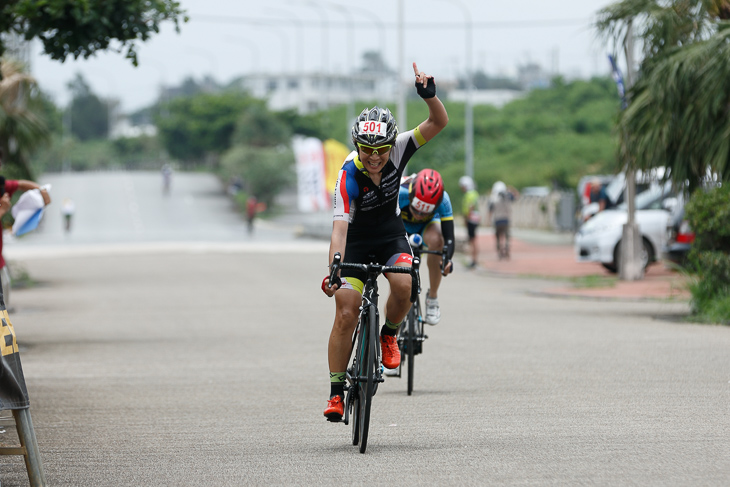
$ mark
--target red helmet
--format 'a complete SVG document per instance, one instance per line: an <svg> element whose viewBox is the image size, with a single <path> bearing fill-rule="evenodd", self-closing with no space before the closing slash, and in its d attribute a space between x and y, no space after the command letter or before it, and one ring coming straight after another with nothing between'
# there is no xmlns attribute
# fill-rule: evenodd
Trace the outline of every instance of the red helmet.
<svg viewBox="0 0 730 487"><path fill-rule="evenodd" d="M442 177L438 172L432 169L424 169L419 172L416 177L411 183L409 187L409 198L411 207L420 213L433 213L443 200L444 190Z"/></svg>

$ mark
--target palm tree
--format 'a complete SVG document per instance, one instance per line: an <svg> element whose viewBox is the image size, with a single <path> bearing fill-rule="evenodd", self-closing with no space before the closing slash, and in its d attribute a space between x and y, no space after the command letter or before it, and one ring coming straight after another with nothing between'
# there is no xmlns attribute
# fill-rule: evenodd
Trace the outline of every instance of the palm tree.
<svg viewBox="0 0 730 487"><path fill-rule="evenodd" d="M47 141L49 137L49 131L45 121L38 110L38 93L35 80L24 72L22 65L16 61L9 59L1 59L0 64L0 71L2 75L0 82L0 148L5 156L2 163L17 167L20 177L32 179L32 172L28 164L30 154L42 143Z"/></svg>
<svg viewBox="0 0 730 487"><path fill-rule="evenodd" d="M643 49L643 57L638 78L630 93L631 102L620 118L622 146L631 156L622 160L632 160L637 168L647 169L662 166L668 167L671 179L679 185L688 181L692 190L710 169L730 181L730 94L726 88L730 72L730 0L623 0L599 12L598 30L618 44L622 44L630 25L635 26Z"/></svg>

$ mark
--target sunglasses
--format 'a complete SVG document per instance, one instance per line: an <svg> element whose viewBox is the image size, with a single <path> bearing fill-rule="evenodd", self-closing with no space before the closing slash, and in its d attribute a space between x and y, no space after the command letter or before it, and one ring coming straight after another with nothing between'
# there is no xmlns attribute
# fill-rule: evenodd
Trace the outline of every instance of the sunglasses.
<svg viewBox="0 0 730 487"><path fill-rule="evenodd" d="M369 146L362 144L358 143L357 145L361 151L367 155L378 154L382 154L388 152L393 146L392 144L384 145L376 147Z"/></svg>

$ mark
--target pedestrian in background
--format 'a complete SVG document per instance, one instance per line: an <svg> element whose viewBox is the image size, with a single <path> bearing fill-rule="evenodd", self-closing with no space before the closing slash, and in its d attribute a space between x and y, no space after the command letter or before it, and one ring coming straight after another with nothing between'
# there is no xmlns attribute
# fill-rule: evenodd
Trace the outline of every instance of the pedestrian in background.
<svg viewBox="0 0 730 487"><path fill-rule="evenodd" d="M255 219L258 209L258 202L256 196L249 196L246 203L247 226L249 235L253 234L254 228L254 223Z"/></svg>
<svg viewBox="0 0 730 487"><path fill-rule="evenodd" d="M468 265L469 268L476 268L478 261L478 245L476 239L477 228L481 220L479 209L479 196L472 178L465 175L460 178L459 183L461 190L465 193L462 203L462 212L466 223L468 238L468 252L472 261Z"/></svg>
<svg viewBox="0 0 730 487"><path fill-rule="evenodd" d="M162 167L161 172L163 180L163 195L168 195L170 191L171 185L171 181L173 173L173 168L169 163L165 163Z"/></svg>
<svg viewBox="0 0 730 487"><path fill-rule="evenodd" d="M61 212L64 219L64 227L66 232L70 234L72 222L72 218L75 212L75 205L72 199L68 198L64 198L62 202L61 208Z"/></svg>
<svg viewBox="0 0 730 487"><path fill-rule="evenodd" d="M500 260L510 258L510 223L513 201L519 196L519 192L513 187L508 187L503 181L496 181L493 186L489 201L489 216L493 224L495 231L495 237L497 253Z"/></svg>

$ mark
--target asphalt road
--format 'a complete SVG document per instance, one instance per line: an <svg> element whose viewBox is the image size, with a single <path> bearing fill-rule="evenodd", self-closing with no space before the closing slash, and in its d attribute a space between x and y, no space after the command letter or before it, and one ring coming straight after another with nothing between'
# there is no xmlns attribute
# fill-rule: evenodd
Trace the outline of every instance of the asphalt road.
<svg viewBox="0 0 730 487"><path fill-rule="evenodd" d="M399 485L727 485L730 475L730 328L685 324L686 302L614 302L542 297L535 292L555 283L545 280L497 277L458 269L441 287L442 323L430 329L423 355L418 357L414 395L406 396L404 379L387 378L375 397L367 454L362 455L350 443L350 427L325 422L322 413L329 390L325 350L335 304L317 288L326 268L326 242L301 241L291 237L266 241L261 234L256 243L234 240L160 240L125 246L82 243L71 252L55 241L24 252L19 241L9 254L40 283L33 288L15 291L12 318L19 340L34 424L49 486L78 486ZM28 485L20 457L0 457L2 487ZM240 226L226 231L245 235L242 221L233 214L223 224ZM0 441L13 440L11 428ZM225 197L210 196L223 206Z"/></svg>

